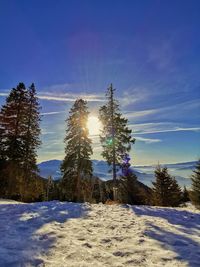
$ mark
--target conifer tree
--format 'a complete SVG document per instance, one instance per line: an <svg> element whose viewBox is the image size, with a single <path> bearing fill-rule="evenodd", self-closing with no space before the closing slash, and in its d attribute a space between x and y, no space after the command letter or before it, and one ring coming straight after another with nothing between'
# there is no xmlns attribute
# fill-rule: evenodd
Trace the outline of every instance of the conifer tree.
<svg viewBox="0 0 200 267"><path fill-rule="evenodd" d="M5 145L3 141L3 137L4 131L3 132L3 127L0 123L0 162L2 162L4 160L5 156ZM1 119L1 112L0 114L0 121Z"/></svg>
<svg viewBox="0 0 200 267"><path fill-rule="evenodd" d="M112 84L107 90L106 98L107 96L107 103L100 108L99 113L99 118L102 123L103 127L101 132L100 139L103 149L102 156L105 158L109 165L112 165L112 168L114 185L116 185L116 177L117 167L120 166L122 157L128 152L130 151L131 147L131 143L135 143L135 139L132 136L132 130L127 127L128 120L124 118L120 112L119 105L117 101L114 97L114 90Z"/></svg>
<svg viewBox="0 0 200 267"><path fill-rule="evenodd" d="M0 151L0 157L2 164L1 169L3 174L2 175L3 179L8 179L4 183L6 187L7 194L23 194L25 191L25 181L35 173L37 169L36 164L36 150L40 143L39 138L40 131L39 124L40 119L39 114L39 106L34 85L33 85L27 90L23 83L19 83L17 87L12 89L6 100L6 104L2 106L0 113L0 142L1 146Z"/></svg>
<svg viewBox="0 0 200 267"><path fill-rule="evenodd" d="M184 203L189 201L190 200L189 195L189 193L186 187L187 186L184 186L182 194L182 202Z"/></svg>
<svg viewBox="0 0 200 267"><path fill-rule="evenodd" d="M88 113L87 102L81 99L75 100L75 102L72 108L71 108L69 117L67 120L67 127L65 141L64 139L66 145L65 150L65 157L61 166L61 170L63 174L62 183L64 198L69 200L76 201L83 201L83 191L82 185L85 184L85 180L92 176L92 163L90 157L92 153L91 140L89 137L89 132L87 128Z"/></svg>
<svg viewBox="0 0 200 267"><path fill-rule="evenodd" d="M40 107L36 93L35 85L33 84L29 87L28 94L27 103L26 122L26 126L24 138L24 145L25 149L24 158L24 166L25 171L30 173L31 172L35 173L38 170L36 162L37 155L36 150L39 146L41 143L39 136L41 132L39 122L40 124L41 119L40 114Z"/></svg>
<svg viewBox="0 0 200 267"><path fill-rule="evenodd" d="M52 177L53 176L49 176L47 182L46 195L45 200L48 201L51 199L54 187L54 183Z"/></svg>
<svg viewBox="0 0 200 267"><path fill-rule="evenodd" d="M20 168L26 171L33 171L37 169L36 164L36 150L40 143L39 137L40 131L39 123L40 121L39 109L40 109L38 101L34 84L32 84L28 91L23 83L19 83L18 87L12 89L9 95L6 100L6 104L2 108L0 114L0 123L1 129L0 134L1 152L1 156L9 162L13 162L17 164Z"/></svg>
<svg viewBox="0 0 200 267"><path fill-rule="evenodd" d="M129 174L120 177L119 184L119 195L121 195L121 199L118 200L123 203L134 204L138 204L137 200L139 192L139 189L137 183L137 179L136 175L132 172L127 173Z"/></svg>
<svg viewBox="0 0 200 267"><path fill-rule="evenodd" d="M23 161L24 142L23 138L25 134L26 122L27 95L27 91L23 83L19 83L18 87L12 89L9 95L6 100L6 104L2 108L0 114L1 136L1 142L3 149L3 154L5 159L10 161L15 162L21 165Z"/></svg>
<svg viewBox="0 0 200 267"><path fill-rule="evenodd" d="M5 197L5 193L7 185L7 180L5 179L4 170L6 168L5 151L5 145L3 141L3 130L0 124L0 197Z"/></svg>
<svg viewBox="0 0 200 267"><path fill-rule="evenodd" d="M174 177L170 176L166 167L162 168L158 166L155 171L155 173L156 181L151 183L153 183L153 204L160 206L178 206L180 203L182 194L181 189L178 184Z"/></svg>
<svg viewBox="0 0 200 267"><path fill-rule="evenodd" d="M192 177L191 175L192 184L191 188L190 197L192 201L195 206L200 207L200 160L198 160L195 170L193 172Z"/></svg>

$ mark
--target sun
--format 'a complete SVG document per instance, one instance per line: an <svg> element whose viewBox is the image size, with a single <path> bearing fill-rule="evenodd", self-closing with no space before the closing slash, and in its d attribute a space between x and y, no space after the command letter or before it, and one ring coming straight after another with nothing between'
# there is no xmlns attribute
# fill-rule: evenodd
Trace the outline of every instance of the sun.
<svg viewBox="0 0 200 267"><path fill-rule="evenodd" d="M88 119L87 126L89 131L89 135L98 135L100 134L101 124L100 119L99 121L98 117L94 116L89 116Z"/></svg>

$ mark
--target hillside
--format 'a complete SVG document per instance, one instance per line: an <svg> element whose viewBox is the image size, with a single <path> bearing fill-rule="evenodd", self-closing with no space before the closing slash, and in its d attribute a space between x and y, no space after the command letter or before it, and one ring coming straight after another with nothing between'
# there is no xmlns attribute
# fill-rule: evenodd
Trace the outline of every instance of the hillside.
<svg viewBox="0 0 200 267"><path fill-rule="evenodd" d="M200 229L199 225L200 217L200 212L191 206L184 208L166 208L145 206L113 205L110 206L101 204L84 204L61 202L56 201L39 203L27 204L1 200L0 203L0 227L1 235L0 258L0 266L13 266L18 267L22 266L69 267L102 267L107 266L112 267L137 266L173 266L178 267L187 266L198 267L200 260Z"/></svg>

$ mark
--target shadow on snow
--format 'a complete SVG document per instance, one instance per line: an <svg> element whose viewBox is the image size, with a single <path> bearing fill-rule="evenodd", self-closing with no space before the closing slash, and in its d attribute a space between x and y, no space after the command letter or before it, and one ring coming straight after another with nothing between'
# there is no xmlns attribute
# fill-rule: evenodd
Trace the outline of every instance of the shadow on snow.
<svg viewBox="0 0 200 267"><path fill-rule="evenodd" d="M53 202L46 202L27 204L1 204L0 207L0 249L0 266L13 267L37 266L43 263L42 259L38 258L39 254L46 253L55 246L56 238L56 232L52 231L53 226L62 228L63 227L62 223L72 218L77 218L84 217L89 209L83 204L52 201ZM48 224L51 223L51 230L48 230ZM43 226L43 233L40 231Z"/></svg>
<svg viewBox="0 0 200 267"><path fill-rule="evenodd" d="M156 240L160 242L165 249L174 251L177 255L176 259L180 261L186 261L191 267L195 267L199 266L200 260L200 243L190 238L191 235L195 236L199 236L200 230L200 214L198 214L183 210L178 210L171 208L164 208L144 206L130 206L136 215L141 216L145 216L156 217L164 219L168 221L174 229L173 233L167 230L169 229L162 228L147 220L146 223L148 230L145 231L145 235Z"/></svg>

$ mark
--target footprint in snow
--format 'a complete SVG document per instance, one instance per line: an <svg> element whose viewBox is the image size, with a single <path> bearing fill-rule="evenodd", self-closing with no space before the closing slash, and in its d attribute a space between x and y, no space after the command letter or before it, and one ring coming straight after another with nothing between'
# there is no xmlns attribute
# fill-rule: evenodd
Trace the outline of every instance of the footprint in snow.
<svg viewBox="0 0 200 267"><path fill-rule="evenodd" d="M113 239L120 242L124 241L126 238L124 237L118 236L114 236Z"/></svg>
<svg viewBox="0 0 200 267"><path fill-rule="evenodd" d="M138 240L138 243L142 243L146 241L145 240L141 238Z"/></svg>
<svg viewBox="0 0 200 267"><path fill-rule="evenodd" d="M99 242L101 243L105 244L103 243L107 243L111 242L111 239L103 239Z"/></svg>
<svg viewBox="0 0 200 267"><path fill-rule="evenodd" d="M136 259L131 259L133 260L129 260L124 263L127 264L132 264L129 266L142 266L140 264L146 260L144 259L140 259L142 260Z"/></svg>
<svg viewBox="0 0 200 267"><path fill-rule="evenodd" d="M93 246L88 243L84 243L82 246L89 248L93 248L91 247Z"/></svg>
<svg viewBox="0 0 200 267"><path fill-rule="evenodd" d="M113 253L114 256L121 257L126 257L132 255L132 253L131 252L127 252L117 251Z"/></svg>
<svg viewBox="0 0 200 267"><path fill-rule="evenodd" d="M56 237L60 238L64 238L66 236L62 234L61 234Z"/></svg>
<svg viewBox="0 0 200 267"><path fill-rule="evenodd" d="M78 238L79 241L85 241L85 238Z"/></svg>

